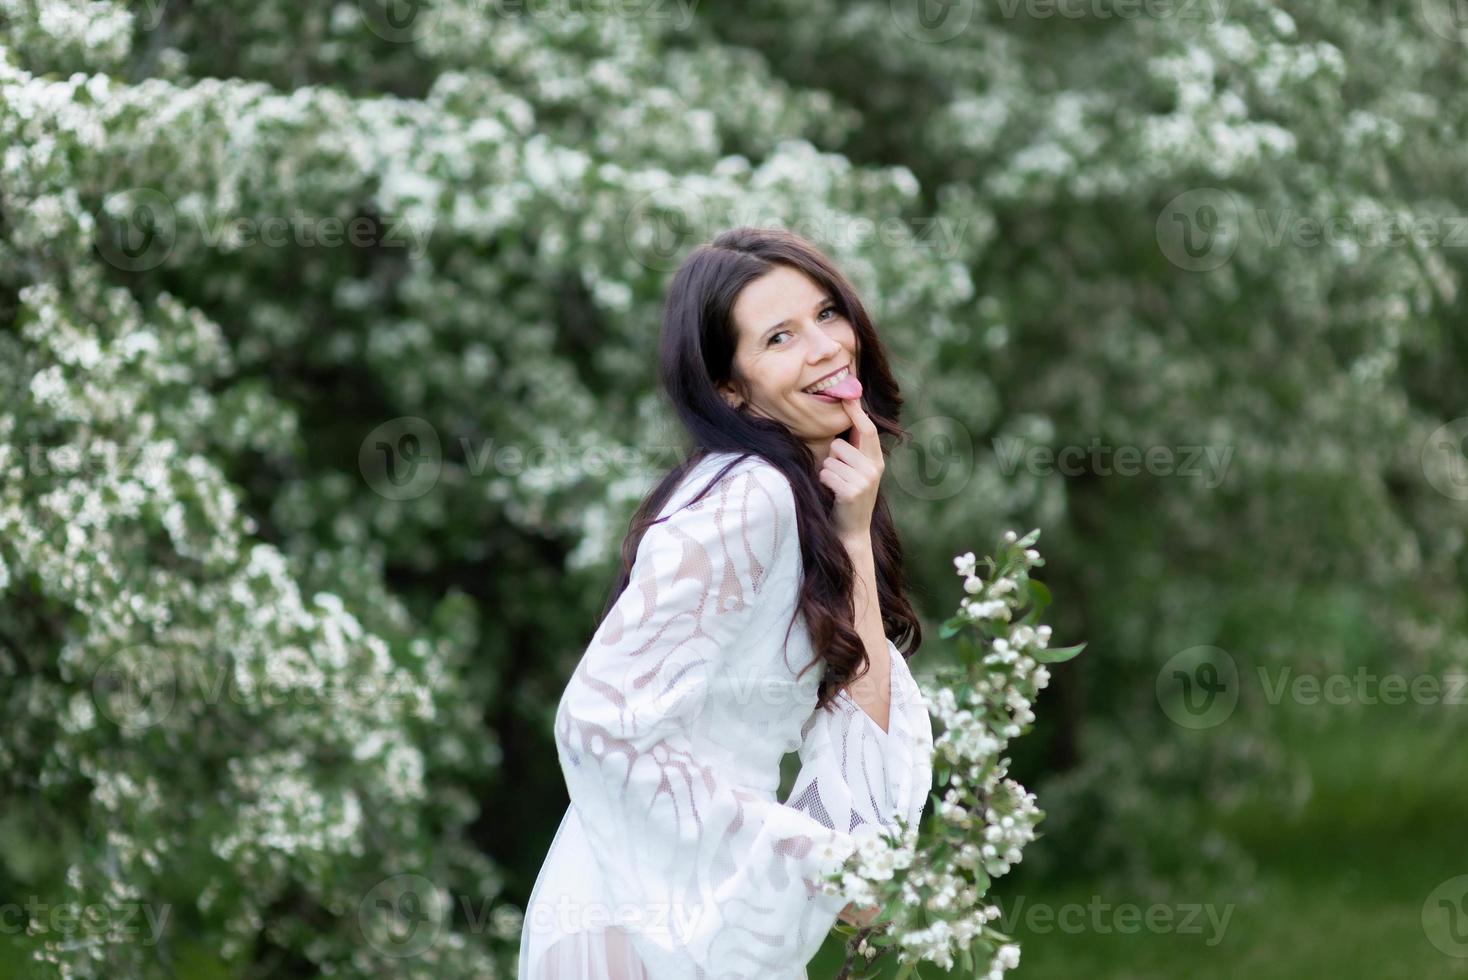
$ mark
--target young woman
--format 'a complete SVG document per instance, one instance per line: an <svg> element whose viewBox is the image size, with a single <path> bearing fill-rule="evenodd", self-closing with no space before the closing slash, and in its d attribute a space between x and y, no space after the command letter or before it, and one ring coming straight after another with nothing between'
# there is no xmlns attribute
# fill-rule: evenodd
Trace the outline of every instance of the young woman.
<svg viewBox="0 0 1468 980"><path fill-rule="evenodd" d="M892 635L916 649L922 632L905 592L901 546L879 487L884 465L879 433L899 435L900 397L875 330L851 286L809 242L785 232L739 228L694 251L673 277L660 338L661 380L694 448L638 508L622 550L622 570L604 616L559 703L553 730L571 801L525 909L519 968L520 980L805 980L805 967L838 917L863 926L879 913L820 891L825 849L851 835L894 826L898 814L915 826L931 788L932 731L926 707ZM798 750L801 768L788 802L777 800L781 758Z"/></svg>

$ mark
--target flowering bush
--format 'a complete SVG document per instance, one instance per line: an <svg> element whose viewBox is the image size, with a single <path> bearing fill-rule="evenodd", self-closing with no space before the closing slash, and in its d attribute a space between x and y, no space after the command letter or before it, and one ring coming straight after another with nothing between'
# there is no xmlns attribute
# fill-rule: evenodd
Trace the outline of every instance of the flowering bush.
<svg viewBox="0 0 1468 980"><path fill-rule="evenodd" d="M486 959L510 972L514 929L463 914L413 959L383 959L359 933L404 923L357 916L382 870L414 870L473 903L525 898L564 798L554 771L549 715L599 604L626 515L673 448L649 370L668 269L702 237L735 222L791 226L813 237L856 282L892 352L916 443L891 460L920 593L956 535L1023 522L1063 537L1065 561L1051 564L1107 666L1061 734L1075 767L1046 776L1053 858L1070 868L1123 868L1154 884L1164 850L1178 866L1244 867L1224 841L1198 849L1188 810L1287 785L1273 731L1242 701L1225 738L1198 740L1164 718L1150 692L1159 663L1204 641L1281 662L1295 658L1465 660L1463 574L1458 440L1426 441L1461 404L1462 248L1346 234L1313 245L1296 233L1344 215L1458 231L1465 59L1444 5L1374 11L1340 0L1204 4L1217 23L1165 16L1085 31L1012 5L949 5L950 38L896 18L889 0L762 0L700 7L691 24L658 6L573 4L514 17L478 0L409 4L424 29L393 28L363 3L0 0L0 768L0 890L87 905L177 904L157 950L105 932L0 936L0 963L41 950L58 972L133 977L153 961L208 961L198 974L487 977ZM408 417L438 435L434 485L410 500L384 491L359 465L368 435ZM1128 476L1031 465L1101 438L1120 450L1228 450L1233 467L1195 480L1182 470ZM1212 272L1179 267L1158 232L1195 190L1210 204L1237 204L1234 252ZM133 719L130 697L176 689L174 706ZM955 478L933 486L909 465L921 450ZM393 696L293 705L362 684Z"/></svg>
<svg viewBox="0 0 1468 980"><path fill-rule="evenodd" d="M838 924L837 931L852 936L842 977L848 976L855 956L864 957L869 966L889 951L900 960L899 979L915 973L921 961L949 969L958 961L966 972L996 980L1019 962L1019 946L990 924L1000 915L998 907L982 903L992 882L1018 864L1043 815L1030 792L1008 776L1009 759L1003 755L1010 741L1026 733L1034 722L1033 703L1050 679L1047 665L1073 659L1085 645L1050 648L1051 628L1038 622L1051 597L1047 588L1029 575L1030 568L1045 564L1035 548L1038 529L1022 537L1006 532L996 557L983 559L988 578L981 575L972 551L953 560L967 593L956 615L942 625L941 637L957 637L955 665L942 665L926 682L930 711L942 727L934 742L936 787L931 814L919 829L898 816L896 833L862 827L851 853L828 852L827 858L843 862L824 887L863 907L881 906L882 912L864 928Z"/></svg>

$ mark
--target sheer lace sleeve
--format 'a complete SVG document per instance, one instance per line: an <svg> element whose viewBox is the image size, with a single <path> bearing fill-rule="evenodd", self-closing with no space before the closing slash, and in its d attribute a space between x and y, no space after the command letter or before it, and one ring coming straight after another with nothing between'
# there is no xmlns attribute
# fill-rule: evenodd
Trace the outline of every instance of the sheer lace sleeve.
<svg viewBox="0 0 1468 980"><path fill-rule="evenodd" d="M595 633L556 710L555 739L571 800L588 837L597 865L635 955L654 980L712 977L801 977L846 900L821 893L816 885L826 867L819 851L835 834L812 816L732 782L694 752L686 730L710 694L710 680L723 658L740 656L740 637L762 612L770 572L780 560L799 560L794 494L782 473L767 464L739 464L698 500L649 528L639 546L629 584Z"/></svg>
<svg viewBox="0 0 1468 980"><path fill-rule="evenodd" d="M824 825L849 834L865 824L896 831L895 817L901 814L911 827L917 824L931 789L933 736L927 706L903 656L889 638L888 643L892 697L886 732L843 689L828 709L815 710L802 728L801 765L789 797L792 806L812 815Z"/></svg>

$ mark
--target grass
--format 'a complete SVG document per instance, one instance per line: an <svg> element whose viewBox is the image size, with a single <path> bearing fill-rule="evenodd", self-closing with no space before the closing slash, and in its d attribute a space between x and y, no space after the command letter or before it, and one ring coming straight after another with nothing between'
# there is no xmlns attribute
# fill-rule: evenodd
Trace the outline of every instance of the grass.
<svg viewBox="0 0 1468 980"><path fill-rule="evenodd" d="M1451 956L1432 945L1422 919L1424 903L1439 884L1468 870L1468 710L1442 705L1432 714L1378 706L1349 717L1325 714L1326 725L1311 725L1306 714L1294 719L1284 741L1304 760L1315 790L1303 812L1289 818L1260 803L1244 806L1220 824L1247 848L1260 870L1249 894L1232 894L1220 887L1205 888L1195 903L1213 906L1213 920L1179 905L1170 910L1172 926L1148 930L1140 919L1149 900L1108 891L1082 880L1025 895L1025 904L1000 890L1000 901L1024 953L1010 980L1314 980L1468 980L1468 941L1451 948L1462 956ZM0 929L0 980L28 980L50 974L27 961L27 939ZM831 938L807 970L812 980L835 977L841 960L841 937ZM1025 913L1037 906L1066 912L1069 929ZM1137 906L1134 923L1116 912L1126 902ZM193 978L208 975L191 966L177 975ZM930 980L944 975L934 968L921 974ZM890 963L882 976L896 975Z"/></svg>
<svg viewBox="0 0 1468 980"><path fill-rule="evenodd" d="M1468 707L1460 718L1376 706L1350 717L1336 716L1316 727L1297 717L1284 737L1311 773L1315 793L1302 812L1289 818L1261 804L1245 806L1219 824L1242 842L1258 864L1259 875L1247 893L1231 894L1219 888L1204 889L1196 903L1213 906L1213 921L1200 913L1189 923L1182 903L1171 909L1173 925L1148 930L1139 919L1149 900L1104 892L1084 880L1025 897L1029 907L1044 906L1051 912L1070 906L1064 930L1049 919L1024 916L1018 898L1000 897L1024 952L1011 980L1295 980L1325 976L1337 980L1440 980L1468 978L1468 945L1439 935L1455 956L1433 946L1423 922L1424 905L1438 884L1468 871ZM833 938L807 970L812 980L836 976L842 945ZM1137 905L1136 924L1115 912L1125 902ZM943 976L937 969L922 971L927 978Z"/></svg>

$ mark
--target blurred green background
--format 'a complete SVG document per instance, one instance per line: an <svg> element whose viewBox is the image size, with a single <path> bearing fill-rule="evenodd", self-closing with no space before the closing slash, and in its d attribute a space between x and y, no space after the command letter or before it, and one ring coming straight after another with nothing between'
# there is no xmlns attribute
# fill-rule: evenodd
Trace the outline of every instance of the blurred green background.
<svg viewBox="0 0 1468 980"><path fill-rule="evenodd" d="M511 977L523 905L567 801L550 735L556 699L596 625L631 508L684 449L652 374L667 277L691 247L736 224L789 227L810 237L853 279L889 349L913 439L892 451L884 491L906 542L915 602L929 625L913 670L946 657L936 627L961 599L952 556L986 552L1004 529L1040 527L1057 641L1090 644L1047 688L1014 767L1049 815L1023 863L994 890L1024 949L1016 977L1442 977L1468 975L1468 782L1464 615L1468 332L1464 312L1468 17L1450 0L1281 6L1261 0L755 0L718 4L361 0L357 3L0 1L0 977ZM809 975L834 977L840 949L830 941ZM405 911L404 886L432 899Z"/></svg>

